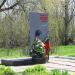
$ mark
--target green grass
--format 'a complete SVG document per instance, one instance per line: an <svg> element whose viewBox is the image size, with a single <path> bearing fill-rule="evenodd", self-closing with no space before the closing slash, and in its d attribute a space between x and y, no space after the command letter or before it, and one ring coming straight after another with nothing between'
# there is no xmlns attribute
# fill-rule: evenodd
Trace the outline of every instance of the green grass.
<svg viewBox="0 0 75 75"><path fill-rule="evenodd" d="M13 58L26 57L27 55L27 50L26 52L27 48L24 49L20 48L11 48L13 49L0 48L0 58ZM67 46L59 46L55 47L55 52L51 55L64 56L75 56L75 45L71 45Z"/></svg>
<svg viewBox="0 0 75 75"><path fill-rule="evenodd" d="M25 50L27 49L17 48L10 49L4 48L0 48L0 58L17 58L22 57L26 57L27 55L26 51Z"/></svg>
<svg viewBox="0 0 75 75"><path fill-rule="evenodd" d="M53 55L64 56L75 56L75 45L69 45L67 46L61 46L55 47L55 53L53 53Z"/></svg>

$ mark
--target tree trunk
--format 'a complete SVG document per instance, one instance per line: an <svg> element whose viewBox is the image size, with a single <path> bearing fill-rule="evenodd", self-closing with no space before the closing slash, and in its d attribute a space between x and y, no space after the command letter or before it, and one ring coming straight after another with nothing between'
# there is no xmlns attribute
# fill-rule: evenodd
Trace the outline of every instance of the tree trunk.
<svg viewBox="0 0 75 75"><path fill-rule="evenodd" d="M68 45L68 26L69 22L68 24L69 19L69 15L68 8L69 1L67 0L65 0L65 16L64 23L65 21L64 25L65 24L64 37L64 44L67 45Z"/></svg>

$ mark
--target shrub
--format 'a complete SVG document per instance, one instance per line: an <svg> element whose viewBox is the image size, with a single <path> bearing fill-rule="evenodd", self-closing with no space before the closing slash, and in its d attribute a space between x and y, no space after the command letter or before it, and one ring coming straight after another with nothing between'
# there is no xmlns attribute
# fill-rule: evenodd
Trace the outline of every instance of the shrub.
<svg viewBox="0 0 75 75"><path fill-rule="evenodd" d="M66 70L62 71L58 69L55 69L51 71L51 75L70 75L68 71Z"/></svg>
<svg viewBox="0 0 75 75"><path fill-rule="evenodd" d="M51 71L52 73L52 75L62 75L62 73L59 69L55 69Z"/></svg>
<svg viewBox="0 0 75 75"><path fill-rule="evenodd" d="M46 67L41 65L38 65L34 66L34 71L40 72L41 71L46 71Z"/></svg>
<svg viewBox="0 0 75 75"><path fill-rule="evenodd" d="M37 65L31 68L27 68L23 73L23 75L69 75L68 71L64 70L66 71L62 71L58 69L50 70L52 71L47 71L46 67L41 65Z"/></svg>
<svg viewBox="0 0 75 75"><path fill-rule="evenodd" d="M4 71L4 75L16 75L14 71L12 70L10 69L12 68L6 67Z"/></svg>
<svg viewBox="0 0 75 75"><path fill-rule="evenodd" d="M16 75L16 73L12 70L11 69L11 68L3 66L4 65L0 65L0 75Z"/></svg>
<svg viewBox="0 0 75 75"><path fill-rule="evenodd" d="M3 75L4 74L5 66L0 65L0 75Z"/></svg>
<svg viewBox="0 0 75 75"><path fill-rule="evenodd" d="M62 75L69 75L69 73L66 69L65 71L62 71Z"/></svg>
<svg viewBox="0 0 75 75"><path fill-rule="evenodd" d="M32 68L27 68L23 73L23 75L49 75L46 69L47 68L41 65L37 65Z"/></svg>

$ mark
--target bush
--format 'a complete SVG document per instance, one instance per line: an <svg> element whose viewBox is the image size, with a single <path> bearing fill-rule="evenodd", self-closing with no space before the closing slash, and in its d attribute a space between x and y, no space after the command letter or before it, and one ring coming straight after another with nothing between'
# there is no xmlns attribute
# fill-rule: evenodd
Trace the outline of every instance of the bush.
<svg viewBox="0 0 75 75"><path fill-rule="evenodd" d="M7 67L9 68L5 68L4 73L4 75L16 75L14 71L12 70L10 69L12 68Z"/></svg>
<svg viewBox="0 0 75 75"><path fill-rule="evenodd" d="M66 70L62 71L58 69L55 69L51 71L51 75L69 75L68 71Z"/></svg>
<svg viewBox="0 0 75 75"><path fill-rule="evenodd" d="M31 68L27 68L23 73L23 75L69 75L68 71L64 70L66 71L62 71L58 69L55 69L51 71L47 71L46 67L45 67L41 65L37 65Z"/></svg>
<svg viewBox="0 0 75 75"><path fill-rule="evenodd" d="M68 71L66 70L64 71L62 71L62 75L69 75Z"/></svg>
<svg viewBox="0 0 75 75"><path fill-rule="evenodd" d="M51 71L52 73L50 74L55 75L62 75L62 73L59 69L55 69Z"/></svg>
<svg viewBox="0 0 75 75"><path fill-rule="evenodd" d="M0 65L0 75L16 75L16 73L12 70L11 69L11 68Z"/></svg>
<svg viewBox="0 0 75 75"><path fill-rule="evenodd" d="M34 67L34 71L40 72L41 71L45 72L46 71L46 67L41 65L37 65L35 66Z"/></svg>
<svg viewBox="0 0 75 75"><path fill-rule="evenodd" d="M39 65L37 65L31 68L28 68L24 71L22 75L71 75L67 72L69 71L64 70L66 71L62 71L58 69L55 69L51 71L48 71L45 66ZM0 75L16 75L18 74L14 72L11 68L3 66L4 65L0 65Z"/></svg>
<svg viewBox="0 0 75 75"><path fill-rule="evenodd" d="M45 67L41 65L37 65L32 68L27 68L23 73L23 75L49 75L48 71L47 73L46 67Z"/></svg>
<svg viewBox="0 0 75 75"><path fill-rule="evenodd" d="M5 66L0 65L0 75L4 75Z"/></svg>

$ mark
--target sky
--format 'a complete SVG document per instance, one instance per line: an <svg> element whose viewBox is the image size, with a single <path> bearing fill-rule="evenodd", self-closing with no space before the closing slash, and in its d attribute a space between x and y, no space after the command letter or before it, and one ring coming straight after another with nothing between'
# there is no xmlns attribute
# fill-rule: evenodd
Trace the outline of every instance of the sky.
<svg viewBox="0 0 75 75"><path fill-rule="evenodd" d="M10 6L16 2L16 0L7 0L7 1L2 8L8 7L8 3L9 5ZM0 12L0 17L2 17L2 18L9 12L5 11L4 12ZM0 0L2 2L4 0Z"/></svg>

